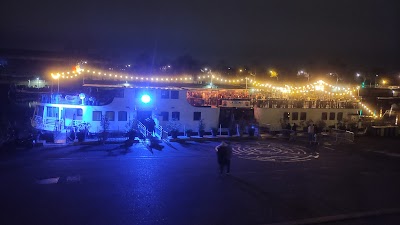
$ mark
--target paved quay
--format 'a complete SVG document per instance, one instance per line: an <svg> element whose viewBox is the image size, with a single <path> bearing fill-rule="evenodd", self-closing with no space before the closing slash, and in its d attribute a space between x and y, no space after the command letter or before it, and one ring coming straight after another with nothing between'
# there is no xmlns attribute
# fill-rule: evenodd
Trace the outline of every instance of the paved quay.
<svg viewBox="0 0 400 225"><path fill-rule="evenodd" d="M163 142L151 147L144 142L140 142L127 149L119 143L101 145L97 144L83 145L47 146L19 152L0 159L0 173L2 181L0 192L2 214L0 224L268 224L398 224L400 204L399 159L395 157L358 150L357 146L365 146L356 139L355 144L342 144L320 145L318 158L314 156L306 143L300 140L293 142L278 138L263 138L248 140L231 139L234 152L231 175L218 175L214 146L219 144L220 139L186 140L182 142Z"/></svg>

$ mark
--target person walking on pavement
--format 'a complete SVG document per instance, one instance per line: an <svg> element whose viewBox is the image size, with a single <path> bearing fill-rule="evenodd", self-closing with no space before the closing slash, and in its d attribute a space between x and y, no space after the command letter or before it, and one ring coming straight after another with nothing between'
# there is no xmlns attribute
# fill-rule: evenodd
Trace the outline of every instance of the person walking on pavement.
<svg viewBox="0 0 400 225"><path fill-rule="evenodd" d="M319 143L317 138L318 138L317 134L314 134L313 139L311 144L312 154L314 157L315 158L319 158Z"/></svg>
<svg viewBox="0 0 400 225"><path fill-rule="evenodd" d="M232 153L232 147L230 143L230 142L225 141L227 149L225 157L226 175L227 173L229 176L230 172L231 161Z"/></svg>
<svg viewBox="0 0 400 225"><path fill-rule="evenodd" d="M309 144L311 145L313 141L315 132L314 124L311 123L308 127L308 134Z"/></svg>
<svg viewBox="0 0 400 225"><path fill-rule="evenodd" d="M291 132L290 139L292 141L296 141L297 131L297 125L295 122L291 128Z"/></svg>
<svg viewBox="0 0 400 225"><path fill-rule="evenodd" d="M225 166L226 168L226 173L229 174L230 174L230 167L232 152L232 148L229 142L225 141L222 141L220 145L218 145L215 149L217 153L217 161L219 165L219 170L220 174L223 174Z"/></svg>
<svg viewBox="0 0 400 225"><path fill-rule="evenodd" d="M297 132L297 127L298 127L296 123L293 123L292 130L292 131Z"/></svg>

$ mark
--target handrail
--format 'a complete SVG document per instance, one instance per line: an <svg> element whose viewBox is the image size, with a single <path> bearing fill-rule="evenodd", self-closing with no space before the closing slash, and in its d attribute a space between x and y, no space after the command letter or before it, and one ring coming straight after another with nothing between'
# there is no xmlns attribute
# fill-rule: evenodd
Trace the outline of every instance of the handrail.
<svg viewBox="0 0 400 225"><path fill-rule="evenodd" d="M350 142L354 142L354 133L349 131L344 131L346 132L336 132L335 136L335 140L338 144L339 143L343 141Z"/></svg>
<svg viewBox="0 0 400 225"><path fill-rule="evenodd" d="M137 124L139 132L145 137L147 137L147 129L145 125L139 121L138 120Z"/></svg>
<svg viewBox="0 0 400 225"><path fill-rule="evenodd" d="M164 129L163 128L161 125L156 125L155 128L155 135L159 138L164 141L169 141L168 136L168 132Z"/></svg>

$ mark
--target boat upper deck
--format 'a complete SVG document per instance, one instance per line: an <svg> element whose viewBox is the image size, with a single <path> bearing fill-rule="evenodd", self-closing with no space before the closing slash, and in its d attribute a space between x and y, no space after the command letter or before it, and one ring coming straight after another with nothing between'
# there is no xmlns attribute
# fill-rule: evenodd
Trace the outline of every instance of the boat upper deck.
<svg viewBox="0 0 400 225"><path fill-rule="evenodd" d="M38 102L42 103L78 105L106 105L111 103L114 98L124 98L126 90L138 89L169 90L182 91L186 92L187 102L193 106L198 107L248 107L271 108L354 108L358 108L359 99L352 95L351 91L333 92L326 91L316 88L308 90L299 89L289 90L285 90L274 88L253 88L249 89L229 88L206 88L184 87L176 87L166 86L162 87L148 86L141 86L129 87L121 85L85 85L81 90L77 90L67 93L54 93L42 94Z"/></svg>

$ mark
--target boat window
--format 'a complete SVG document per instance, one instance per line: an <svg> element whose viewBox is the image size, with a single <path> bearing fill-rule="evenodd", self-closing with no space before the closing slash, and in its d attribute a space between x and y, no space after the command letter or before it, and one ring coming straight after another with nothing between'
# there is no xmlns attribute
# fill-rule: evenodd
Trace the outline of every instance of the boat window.
<svg viewBox="0 0 400 225"><path fill-rule="evenodd" d="M37 106L37 111L36 115L43 116L44 108L44 106Z"/></svg>
<svg viewBox="0 0 400 225"><path fill-rule="evenodd" d="M109 121L115 121L115 112L113 111L106 111L105 115L106 119L107 117Z"/></svg>
<svg viewBox="0 0 400 225"><path fill-rule="evenodd" d="M83 110L79 108L77 110L77 114L76 112L77 116L82 116L83 114Z"/></svg>
<svg viewBox="0 0 400 225"><path fill-rule="evenodd" d="M101 121L102 116L102 112L100 111L93 111L92 118L93 121Z"/></svg>
<svg viewBox="0 0 400 225"><path fill-rule="evenodd" d="M201 118L201 112L194 112L193 116L193 120L195 121L199 121Z"/></svg>
<svg viewBox="0 0 400 225"><path fill-rule="evenodd" d="M327 120L327 112L322 112L321 120Z"/></svg>
<svg viewBox="0 0 400 225"><path fill-rule="evenodd" d="M118 121L127 121L127 112L125 111L119 111L118 114Z"/></svg>
<svg viewBox="0 0 400 225"><path fill-rule="evenodd" d="M169 113L167 112L161 112L160 115L161 113L162 121L168 121L169 119Z"/></svg>
<svg viewBox="0 0 400 225"><path fill-rule="evenodd" d="M58 113L59 109L58 107L47 107L47 117L58 117Z"/></svg>
<svg viewBox="0 0 400 225"><path fill-rule="evenodd" d="M171 99L179 99L179 91L173 90L171 90Z"/></svg>
<svg viewBox="0 0 400 225"><path fill-rule="evenodd" d="M300 120L306 120L307 116L307 113L305 112L301 112L300 115Z"/></svg>
<svg viewBox="0 0 400 225"><path fill-rule="evenodd" d="M289 120L290 114L289 112L284 112L283 115L283 120L285 121Z"/></svg>
<svg viewBox="0 0 400 225"><path fill-rule="evenodd" d="M335 120L335 112L330 112L329 119L330 120Z"/></svg>
<svg viewBox="0 0 400 225"><path fill-rule="evenodd" d="M292 120L298 120L299 116L298 112L292 112Z"/></svg>
<svg viewBox="0 0 400 225"><path fill-rule="evenodd" d="M169 90L161 90L161 99L169 99Z"/></svg>
<svg viewBox="0 0 400 225"><path fill-rule="evenodd" d="M180 119L180 112L172 112L172 116L171 114L172 120L176 120L179 121Z"/></svg>
<svg viewBox="0 0 400 225"><path fill-rule="evenodd" d="M343 119L343 112L338 112L337 116L337 120L340 121Z"/></svg>

